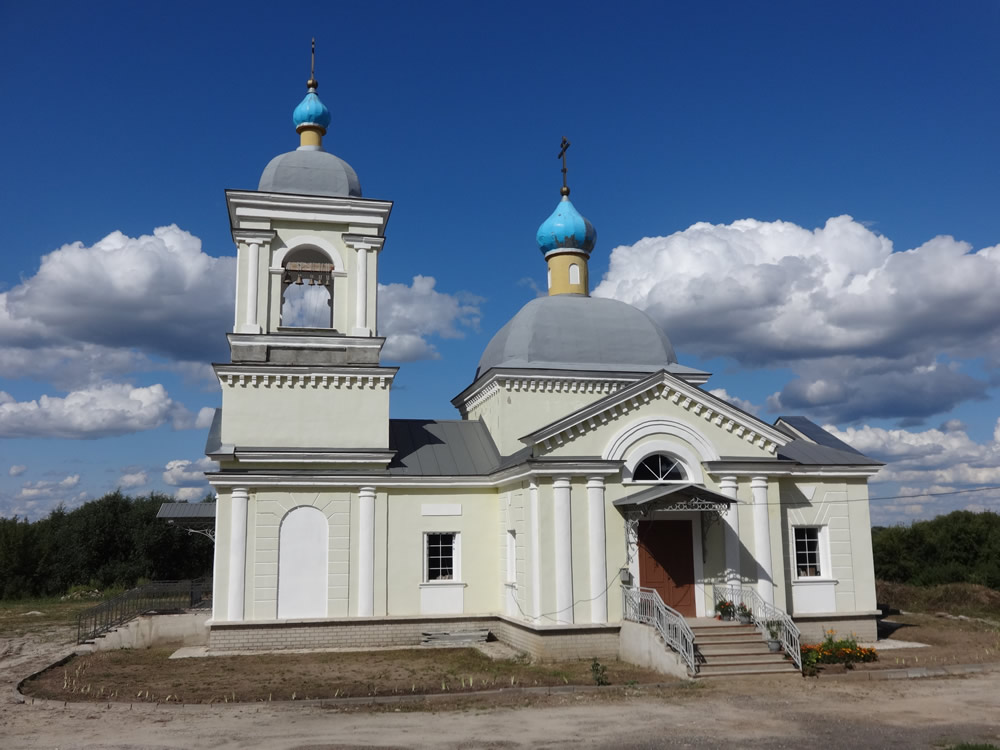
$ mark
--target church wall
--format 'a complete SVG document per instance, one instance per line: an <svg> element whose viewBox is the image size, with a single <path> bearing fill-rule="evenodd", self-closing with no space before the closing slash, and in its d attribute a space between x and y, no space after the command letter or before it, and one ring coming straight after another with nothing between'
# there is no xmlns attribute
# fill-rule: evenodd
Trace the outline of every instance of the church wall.
<svg viewBox="0 0 1000 750"><path fill-rule="evenodd" d="M469 419L476 419L482 415L501 454L507 455L525 447L520 438L597 400L606 394L597 393L514 390L507 390L501 387L498 393L469 412Z"/></svg>
<svg viewBox="0 0 1000 750"><path fill-rule="evenodd" d="M530 601L528 597L530 586L528 579L528 551L529 529L527 514L526 491L521 484L501 490L499 497L499 535L498 546L500 565L502 590L501 612L516 618L526 617L532 614ZM507 559L510 545L509 538L511 530L515 531L513 569L514 575L512 587L509 575L511 562Z"/></svg>
<svg viewBox="0 0 1000 750"><path fill-rule="evenodd" d="M244 384L223 385L223 405L222 442L242 446L288 448L325 448L333 446L345 448L386 448L388 443L389 389L381 387L335 387L332 382L326 385L289 386L278 387L276 383L252 385L249 380Z"/></svg>
<svg viewBox="0 0 1000 750"><path fill-rule="evenodd" d="M588 505L586 478L573 477L571 483L571 518L572 536L574 623L591 623L590 561Z"/></svg>
<svg viewBox="0 0 1000 750"><path fill-rule="evenodd" d="M385 583L387 616L420 615L422 588L436 586L424 582L425 533L460 533L460 582L466 585L462 588L463 610L464 614L492 614L501 612L502 600L501 594L502 580L501 559L496 541L497 520L500 515L498 492L492 488L480 489L394 489L389 492L386 502L387 522L387 538L383 547L387 552L386 568L376 565L376 577L381 576ZM460 506L460 514L455 515L456 508L432 506Z"/></svg>
<svg viewBox="0 0 1000 750"><path fill-rule="evenodd" d="M540 592L541 596L539 624L548 625L557 623L556 614L557 606L555 580L555 552L554 545L555 525L552 478L539 478L538 485L540 556L541 573L540 578Z"/></svg>
<svg viewBox="0 0 1000 750"><path fill-rule="evenodd" d="M348 615L349 567L348 557L351 509L351 495L344 491L302 491L258 490L252 495L248 517L248 560L252 561L247 577L252 579L252 619L274 619L278 616L277 605L279 578L279 540L281 524L287 513L300 506L315 507L323 513L328 523L327 586L326 617L343 617Z"/></svg>
<svg viewBox="0 0 1000 750"><path fill-rule="evenodd" d="M785 594L783 606L794 616L833 613L865 613L875 610L874 577L870 536L870 521L867 500L867 485L864 479L831 479L824 480L782 480L779 490L781 517L779 522L784 556L779 567L788 585L779 590ZM820 528L820 554L821 576L810 579L799 578L796 573L794 530L797 525Z"/></svg>

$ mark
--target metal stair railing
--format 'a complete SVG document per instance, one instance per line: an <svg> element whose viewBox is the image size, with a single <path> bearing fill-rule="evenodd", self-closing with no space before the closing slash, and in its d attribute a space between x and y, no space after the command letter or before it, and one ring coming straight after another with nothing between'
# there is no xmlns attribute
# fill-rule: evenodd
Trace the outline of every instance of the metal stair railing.
<svg viewBox="0 0 1000 750"><path fill-rule="evenodd" d="M212 596L212 579L195 579L176 581L157 581L148 583L120 594L80 613L77 617L77 644L84 643L112 630L145 613L153 611L172 611L210 607Z"/></svg>
<svg viewBox="0 0 1000 750"><path fill-rule="evenodd" d="M801 673L802 667L800 640L800 631L790 616L782 610L766 602L755 589L731 585L715 585L714 590L714 603L718 612L717 605L723 601L731 602L736 609L742 604L750 611L753 624L762 633L770 629L769 625L774 626L777 630L780 641L786 654Z"/></svg>
<svg viewBox="0 0 1000 750"><path fill-rule="evenodd" d="M694 648L694 634L681 614L665 604L657 591L651 588L623 586L622 585L623 619L653 626L666 645L679 654L687 666L689 673L694 676L698 672Z"/></svg>

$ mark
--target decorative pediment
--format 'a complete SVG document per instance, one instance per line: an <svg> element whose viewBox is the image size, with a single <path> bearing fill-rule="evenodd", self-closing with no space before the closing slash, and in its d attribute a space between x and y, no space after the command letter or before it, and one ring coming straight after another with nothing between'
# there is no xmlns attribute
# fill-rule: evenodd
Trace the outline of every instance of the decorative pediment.
<svg viewBox="0 0 1000 750"><path fill-rule="evenodd" d="M549 452L583 435L594 431L610 422L658 400L665 400L769 454L774 454L779 446L785 445L790 439L786 434L750 415L743 412L717 397L663 371L625 387L565 417L521 438L522 442L541 453Z"/></svg>

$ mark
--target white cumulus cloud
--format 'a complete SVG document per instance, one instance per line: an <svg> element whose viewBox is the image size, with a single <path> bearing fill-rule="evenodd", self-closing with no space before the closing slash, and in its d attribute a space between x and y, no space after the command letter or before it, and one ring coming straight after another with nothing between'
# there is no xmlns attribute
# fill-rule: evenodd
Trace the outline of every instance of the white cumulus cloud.
<svg viewBox="0 0 1000 750"><path fill-rule="evenodd" d="M194 461L183 459L173 460L167 463L162 478L165 483L172 486L201 485L207 485L204 473L208 471L214 471L218 469L218 463L206 458Z"/></svg>
<svg viewBox="0 0 1000 750"><path fill-rule="evenodd" d="M647 311L662 324L678 348L705 358L728 357L747 367L788 366L798 376L769 400L770 410L803 410L838 423L876 417L922 418L947 411L962 401L984 397L989 384L964 373L958 360L985 356L991 365L1000 363L1000 245L978 250L949 236L939 236L912 250L893 252L893 243L847 216L838 216L813 231L788 222L746 219L723 225L700 223L666 237L647 238L612 250L609 270L593 294L621 299Z"/></svg>
<svg viewBox="0 0 1000 750"><path fill-rule="evenodd" d="M378 320L379 334L388 337L382 353L385 359L397 361L409 361L439 357L434 345L427 340L431 337L460 338L465 335L465 329L478 330L482 298L463 292L452 294L437 291L435 277L417 275L410 285L395 283L379 285L378 304Z"/></svg>
<svg viewBox="0 0 1000 750"><path fill-rule="evenodd" d="M166 421L176 406L163 386L158 384L146 387L134 387L122 384L105 383L95 387L72 392L63 397L42 396L35 400L18 402L5 392L0 392L0 437L33 437L94 438L118 435L155 428Z"/></svg>
<svg viewBox="0 0 1000 750"><path fill-rule="evenodd" d="M19 476L27 471L27 465L22 465L16 464L11 466L10 467L8 473L10 477L15 477Z"/></svg>
<svg viewBox="0 0 1000 750"><path fill-rule="evenodd" d="M877 428L866 425L858 428L852 427L841 430L826 424L825 429L867 455L885 461L888 465L878 474L878 481L907 483L907 493L924 492L932 485L949 486L970 485L983 486L1000 484L1000 441L995 439L981 444L969 437L965 430L950 430L930 429L922 431Z"/></svg>
<svg viewBox="0 0 1000 750"><path fill-rule="evenodd" d="M725 388L718 388L707 391L717 397L748 413L759 416L761 408L750 401L729 394Z"/></svg>
<svg viewBox="0 0 1000 750"><path fill-rule="evenodd" d="M140 471L131 473L125 473L118 479L118 486L123 489L132 489L146 485L148 481L148 477L146 471Z"/></svg>
<svg viewBox="0 0 1000 750"><path fill-rule="evenodd" d="M183 487L176 490L175 489L174 496L177 501L184 501L189 502L202 499L209 491L208 489L197 487Z"/></svg>

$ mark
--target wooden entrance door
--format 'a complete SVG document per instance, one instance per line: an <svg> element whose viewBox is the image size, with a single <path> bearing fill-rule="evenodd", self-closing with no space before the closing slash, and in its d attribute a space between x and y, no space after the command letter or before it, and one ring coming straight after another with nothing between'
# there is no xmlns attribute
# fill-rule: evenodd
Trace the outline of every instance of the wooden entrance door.
<svg viewBox="0 0 1000 750"><path fill-rule="evenodd" d="M657 590L665 603L685 616L696 617L692 531L692 522L688 520L640 521L638 530L639 570L640 585Z"/></svg>

